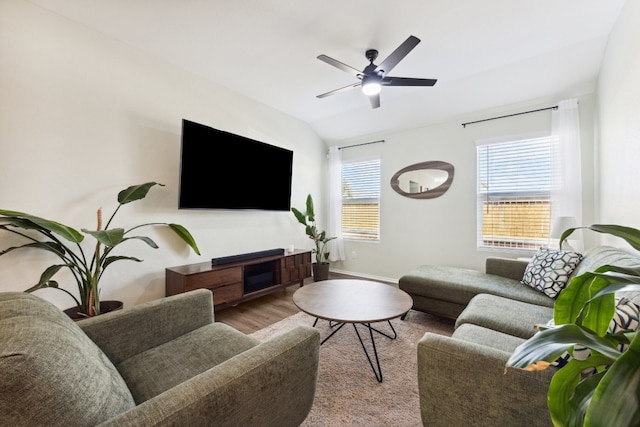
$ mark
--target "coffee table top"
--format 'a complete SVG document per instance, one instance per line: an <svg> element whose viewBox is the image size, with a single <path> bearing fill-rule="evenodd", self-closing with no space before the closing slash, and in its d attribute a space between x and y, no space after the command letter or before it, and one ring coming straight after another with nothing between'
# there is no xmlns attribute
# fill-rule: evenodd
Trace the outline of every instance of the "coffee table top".
<svg viewBox="0 0 640 427"><path fill-rule="evenodd" d="M401 316L409 310L413 304L412 298L405 292L391 285L367 280L343 279L333 279L313 283L300 288L293 294L293 302L299 309L308 314L322 319L347 323L371 323L388 320Z"/></svg>

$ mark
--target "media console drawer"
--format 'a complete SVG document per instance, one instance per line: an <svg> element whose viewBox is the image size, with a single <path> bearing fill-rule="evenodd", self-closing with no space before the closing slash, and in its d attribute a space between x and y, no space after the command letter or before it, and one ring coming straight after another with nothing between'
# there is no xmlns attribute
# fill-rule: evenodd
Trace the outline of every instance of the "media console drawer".
<svg viewBox="0 0 640 427"><path fill-rule="evenodd" d="M186 291L202 288L215 288L219 286L223 286L238 282L242 283L243 277L242 267L234 267L232 268L227 268L219 270L200 273L190 277L185 288Z"/></svg>
<svg viewBox="0 0 640 427"><path fill-rule="evenodd" d="M223 303L233 302L238 300L242 298L243 294L243 283L235 283L233 284L225 285L221 286L211 289L213 293L213 297L214 305L219 305Z"/></svg>

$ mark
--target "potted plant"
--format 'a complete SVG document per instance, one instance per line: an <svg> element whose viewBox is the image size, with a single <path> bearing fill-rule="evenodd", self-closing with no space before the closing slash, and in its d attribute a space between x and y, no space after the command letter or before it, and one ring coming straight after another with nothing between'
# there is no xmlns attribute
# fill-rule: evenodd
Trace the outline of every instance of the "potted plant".
<svg viewBox="0 0 640 427"><path fill-rule="evenodd" d="M554 426L625 426L638 425L640 418L640 336L637 331L608 332L609 326L615 312L615 293L621 291L640 291L640 267L630 268L604 264L592 272L585 273L572 279L566 289L559 294L554 307L554 326L537 326L540 331L519 347L507 362L507 366L533 370L545 369L560 356L567 352L571 355L575 345L588 348L591 354L584 360L572 358L554 374L548 390L548 406ZM640 230L616 225L592 225L584 228L622 238L636 250L640 250ZM578 227L565 230L560 240L561 244ZM589 369L595 370L595 375L586 376L582 372Z"/></svg>
<svg viewBox="0 0 640 427"><path fill-rule="evenodd" d="M73 298L77 306L76 312L82 317L94 316L101 314L100 291L100 281L106 268L118 261L126 260L139 262L143 260L134 257L112 254L116 247L128 241L135 240L141 241L153 248L158 248L157 244L149 237L130 234L135 230L145 226L160 225L167 226L172 230L199 255L200 253L195 241L189 231L179 224L159 223L148 223L135 226L128 229L120 228L109 228L116 214L123 205L142 199L146 196L151 187L164 184L150 182L131 186L119 192L117 199L119 204L103 228L102 221L102 210L98 208L96 230L81 229L81 232L60 223L21 212L0 209L0 229L24 237L28 243L0 251L1 255L20 249L40 249L56 255L63 262L46 267L37 284L26 290L26 293L45 288L53 288L61 290ZM52 277L62 269L68 269L72 274L78 286L79 298L60 286ZM81 244L86 235L96 238L96 243L91 253L86 253Z"/></svg>
<svg viewBox="0 0 640 427"><path fill-rule="evenodd" d="M330 253L326 246L328 242L337 237L326 237L326 232L323 230L318 230L316 223L313 200L310 193L306 200L306 209L304 213L295 208L291 208L291 210L300 224L304 225L306 234L314 243L315 247L311 252L315 254L316 262L312 264L314 281L327 280L330 266L329 257Z"/></svg>

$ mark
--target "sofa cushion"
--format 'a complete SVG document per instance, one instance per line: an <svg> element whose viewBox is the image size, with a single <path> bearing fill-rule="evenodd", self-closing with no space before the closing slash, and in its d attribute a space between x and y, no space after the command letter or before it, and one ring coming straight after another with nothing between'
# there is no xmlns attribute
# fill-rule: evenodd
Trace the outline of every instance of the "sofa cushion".
<svg viewBox="0 0 640 427"><path fill-rule="evenodd" d="M0 293L0 391L0 425L90 426L98 424L134 407L135 403L121 376L106 356L68 316L55 306L31 294L15 292Z"/></svg>
<svg viewBox="0 0 640 427"><path fill-rule="evenodd" d="M481 345L506 352L510 354L514 352L517 347L525 342L525 339L507 334L498 331L471 324L463 324L453 332L452 338Z"/></svg>
<svg viewBox="0 0 640 427"><path fill-rule="evenodd" d="M529 286L538 291L543 293L552 298L557 297L561 290L565 288L572 273L583 258L582 254L572 251L556 250L548 248L541 248L535 255L526 267L522 281L522 283Z"/></svg>
<svg viewBox="0 0 640 427"><path fill-rule="evenodd" d="M640 259L637 252L632 253L625 249L608 246L598 246L588 249L584 253L584 258L576 268L573 275L575 276L594 271L599 267L605 265L613 265L630 267L640 265Z"/></svg>
<svg viewBox="0 0 640 427"><path fill-rule="evenodd" d="M478 294L482 293L500 296L534 304L553 306L554 301L543 294L521 284L520 281L469 269L444 266L424 265L411 270L399 279L400 288L410 294L441 300L445 300L466 306L471 299Z"/></svg>
<svg viewBox="0 0 640 427"><path fill-rule="evenodd" d="M472 299L469 304L457 319L455 324L456 328L466 323L472 324L504 333L526 339L532 337L536 332L534 325L547 323L548 319L553 316L553 308L527 303L493 295L479 294Z"/></svg>
<svg viewBox="0 0 640 427"><path fill-rule="evenodd" d="M259 341L240 332L225 324L216 322L197 329L171 341L126 359L116 366L127 383L135 400L139 404L175 386L188 380L225 361L259 344Z"/></svg>

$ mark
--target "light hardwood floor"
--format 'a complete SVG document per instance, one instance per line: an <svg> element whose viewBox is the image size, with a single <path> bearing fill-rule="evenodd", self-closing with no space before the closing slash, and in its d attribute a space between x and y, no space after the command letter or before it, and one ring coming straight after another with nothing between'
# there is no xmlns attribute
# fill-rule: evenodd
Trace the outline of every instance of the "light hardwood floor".
<svg viewBox="0 0 640 427"><path fill-rule="evenodd" d="M255 299L233 306L225 308L215 312L215 320L227 324L244 333L249 334L264 328L300 311L295 305L292 300L292 295L300 286L295 285ZM358 277L342 275L334 273L330 273L330 279L346 278L357 279ZM304 285L313 283L313 279L309 278L304 281Z"/></svg>

